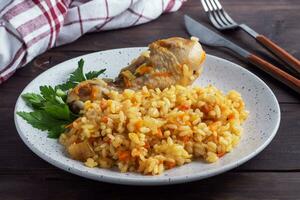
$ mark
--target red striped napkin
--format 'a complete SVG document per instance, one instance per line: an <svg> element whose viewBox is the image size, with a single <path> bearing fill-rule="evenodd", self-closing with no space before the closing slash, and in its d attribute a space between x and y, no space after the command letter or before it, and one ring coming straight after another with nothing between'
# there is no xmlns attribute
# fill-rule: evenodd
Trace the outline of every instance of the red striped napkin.
<svg viewBox="0 0 300 200"><path fill-rule="evenodd" d="M91 32L128 27L148 22L158 17L163 13L175 11L180 8L184 0L72 0L10 0L6 1L0 1L0 83L6 80L19 68L23 66L38 55L55 46L59 46L74 41L87 32Z"/></svg>

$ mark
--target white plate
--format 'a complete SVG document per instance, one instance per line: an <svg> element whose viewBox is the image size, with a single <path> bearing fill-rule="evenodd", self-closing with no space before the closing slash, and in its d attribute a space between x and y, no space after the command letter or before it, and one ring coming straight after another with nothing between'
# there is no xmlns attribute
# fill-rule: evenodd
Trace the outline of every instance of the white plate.
<svg viewBox="0 0 300 200"><path fill-rule="evenodd" d="M195 161L186 165L168 170L161 175L155 176L146 176L135 173L121 173L116 170L85 167L82 162L76 161L69 158L64 154L63 147L54 139L47 138L47 133L33 128L20 117L16 115L16 111L30 111L30 109L20 97L18 98L15 109L15 124L21 138L30 149L40 157L50 163L62 169L77 175L96 180L120 184L137 185L158 185L179 183L197 180L216 175L236 167L255 156L269 144L275 135L280 123L280 109L276 98L270 89L263 81L253 74L245 69L233 63L209 54L204 65L204 70L201 76L194 84L204 86L211 84L226 92L232 89L236 90L241 93L245 101L247 110L251 113L244 125L244 133L239 145L230 153L223 157L216 163L210 164L200 161ZM132 59L137 57L146 48L123 48L93 53L69 60L58 65L46 71L33 80L21 93L34 92L39 92L39 85L55 85L64 81L77 66L77 62L82 57L85 61L85 71L95 70L101 68L108 68L106 73L108 77L115 77L122 67L126 66Z"/></svg>

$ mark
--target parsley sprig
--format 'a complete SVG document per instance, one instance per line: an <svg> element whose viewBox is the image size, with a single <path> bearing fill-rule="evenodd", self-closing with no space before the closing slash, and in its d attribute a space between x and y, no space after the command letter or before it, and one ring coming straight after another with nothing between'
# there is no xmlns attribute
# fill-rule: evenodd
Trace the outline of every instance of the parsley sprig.
<svg viewBox="0 0 300 200"><path fill-rule="evenodd" d="M66 126L74 121L78 116L72 112L66 102L67 96L67 90L74 88L80 82L98 77L101 74L105 72L105 68L98 71L92 71L85 74L84 75L83 70L84 61L82 58L78 63L77 69L73 72L71 74L69 78L65 83L58 85L54 87L50 86L40 86L40 94L34 93L27 93L22 95L23 100L34 110L31 112L17 112L17 114L25 120L35 128L48 132L48 138L58 138L60 134L64 132Z"/></svg>
<svg viewBox="0 0 300 200"><path fill-rule="evenodd" d="M98 77L98 76L106 71L106 69L102 69L98 71L91 71L85 74L83 73L83 69L84 61L82 58L78 63L78 68L72 73L67 81L67 82L57 86L56 87L64 91L68 90L75 87L78 83L83 81L92 79Z"/></svg>

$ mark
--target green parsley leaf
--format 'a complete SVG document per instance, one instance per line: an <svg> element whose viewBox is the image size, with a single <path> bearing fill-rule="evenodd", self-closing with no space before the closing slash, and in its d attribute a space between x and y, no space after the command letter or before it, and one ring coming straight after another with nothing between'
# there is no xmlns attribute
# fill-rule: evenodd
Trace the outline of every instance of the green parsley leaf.
<svg viewBox="0 0 300 200"><path fill-rule="evenodd" d="M106 69L102 69L98 71L91 71L85 74L83 73L83 69L84 61L85 60L81 59L80 60L78 63L78 68L73 72L71 74L68 80L64 83L57 86L56 85L56 89L59 89L63 91L66 91L72 88L73 88L79 83L83 81L93 79L97 77L106 71Z"/></svg>
<svg viewBox="0 0 300 200"><path fill-rule="evenodd" d="M86 80L86 76L85 78L83 71L84 60L83 59L79 59L81 60L78 63L78 67L70 76L69 81L75 82L75 83L77 82L78 83Z"/></svg>
<svg viewBox="0 0 300 200"><path fill-rule="evenodd" d="M70 111L68 105L66 104L62 104L50 101L49 101L44 104L44 110L51 116L56 119L66 120L70 120L71 119L70 115Z"/></svg>
<svg viewBox="0 0 300 200"><path fill-rule="evenodd" d="M42 107L45 100L41 95L33 93L25 93L27 94L23 94L22 97L27 104L34 108L38 109Z"/></svg>
<svg viewBox="0 0 300 200"><path fill-rule="evenodd" d="M56 87L64 91L68 90L75 87L78 83L86 80L86 78L83 72L84 59L80 59L80 61L78 63L78 68L73 72L71 74L67 82L59 85L57 86Z"/></svg>
<svg viewBox="0 0 300 200"><path fill-rule="evenodd" d="M65 126L57 126L59 127L54 127L50 130L48 130L48 137L50 138L55 138L53 139L58 138L59 138L60 134L64 132L65 128Z"/></svg>
<svg viewBox="0 0 300 200"><path fill-rule="evenodd" d="M61 133L65 131L65 126L70 123L78 117L70 111L69 106L65 103L66 95L63 91L59 91L50 86L40 86L41 95L32 93L25 94L23 98L27 100L24 101L31 103L33 105L34 112L18 112L17 114L25 120L34 127L44 131L48 130L48 137L53 138L58 138Z"/></svg>
<svg viewBox="0 0 300 200"><path fill-rule="evenodd" d="M85 74L86 79L88 80L96 78L101 74L105 72L106 70L107 69L102 69L98 71L91 71Z"/></svg>
<svg viewBox="0 0 300 200"><path fill-rule="evenodd" d="M54 100L56 95L56 92L54 88L50 86L40 86L40 90L41 94L43 97L45 99L49 101Z"/></svg>
<svg viewBox="0 0 300 200"><path fill-rule="evenodd" d="M70 81L67 81L67 82L56 86L56 88L58 88L64 91L66 91L70 89L75 87L77 84L78 83L74 83Z"/></svg>
<svg viewBox="0 0 300 200"><path fill-rule="evenodd" d="M20 116L35 128L39 129L43 131L48 130L52 135L52 137L55 133L57 136L64 131L64 127L70 122L68 121L55 119L49 115L46 111L41 110L37 110L33 112L18 112L16 113ZM59 132L61 133L57 134L59 130Z"/></svg>

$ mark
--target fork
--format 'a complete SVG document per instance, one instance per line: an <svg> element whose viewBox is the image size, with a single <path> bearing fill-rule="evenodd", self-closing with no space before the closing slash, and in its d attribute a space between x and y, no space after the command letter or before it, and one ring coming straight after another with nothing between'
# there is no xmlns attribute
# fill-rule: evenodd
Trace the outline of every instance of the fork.
<svg viewBox="0 0 300 200"><path fill-rule="evenodd" d="M296 58L280 47L268 38L267 37L256 32L248 26L245 24L239 24L233 20L223 8L219 1L220 0L201 0L201 2L203 6L205 11L214 27L221 31L226 30L231 30L235 29L240 28L254 38L263 46L287 64L289 65L288 70L296 72L299 76L300 72L300 61Z"/></svg>

